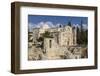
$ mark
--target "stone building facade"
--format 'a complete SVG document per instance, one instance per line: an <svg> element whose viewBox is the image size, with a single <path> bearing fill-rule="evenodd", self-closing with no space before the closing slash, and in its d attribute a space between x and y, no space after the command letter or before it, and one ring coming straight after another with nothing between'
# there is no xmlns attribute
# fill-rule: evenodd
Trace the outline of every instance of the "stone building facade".
<svg viewBox="0 0 100 76"><path fill-rule="evenodd" d="M43 32L44 34L47 30L49 32L52 37L53 37L51 41L53 40L56 42L52 44L56 44L60 46L72 46L77 44L77 38L76 29L70 26L61 27L57 28L51 28L47 26L49 25L45 25L41 28L34 28L33 31L33 43L36 43L36 39L37 39L43 35Z"/></svg>
<svg viewBox="0 0 100 76"><path fill-rule="evenodd" d="M33 42L29 42L29 45L31 46L27 49L29 50L28 57L29 60L45 60L60 59L76 59L83 58L87 58L88 54L87 56L87 47L84 48L79 46L75 46L77 45L77 29L74 27L66 25L65 27L61 27L51 28L47 25L43 25L45 26L38 28L34 28L32 32L33 33L28 34L32 36L33 37L29 38L29 41L31 40ZM49 32L47 33L51 36L45 37L44 36L45 32ZM36 40L40 38L41 37L44 39L41 41ZM42 44L42 48L41 46Z"/></svg>
<svg viewBox="0 0 100 76"><path fill-rule="evenodd" d="M63 27L51 28L47 25L45 25L41 28L34 28L33 31L33 44L37 44L40 42L37 42L37 40L38 38L43 36L43 35L47 30L49 32L51 37L44 37L43 44L43 49L42 49L44 53L45 51L45 57L42 58L45 59L61 59L59 58L62 54L62 56L65 55L65 52L69 53L67 54L72 54L68 51L67 52L67 47L71 46L75 46L77 43L77 39L76 41L77 38L76 29L72 27L67 25L68 26ZM71 57L69 58L73 57L72 58L75 56L71 55L70 55ZM63 49L65 50L62 50Z"/></svg>

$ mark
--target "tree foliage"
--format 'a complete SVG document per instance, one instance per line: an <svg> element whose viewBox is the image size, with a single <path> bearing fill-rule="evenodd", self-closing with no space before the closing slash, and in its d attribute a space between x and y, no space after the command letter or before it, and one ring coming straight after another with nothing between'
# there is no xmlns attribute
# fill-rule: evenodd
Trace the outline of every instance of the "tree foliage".
<svg viewBox="0 0 100 76"><path fill-rule="evenodd" d="M69 20L68 25L69 26L71 26L71 22Z"/></svg>
<svg viewBox="0 0 100 76"><path fill-rule="evenodd" d="M50 32L46 31L45 32L43 35L43 37L51 38L54 37L50 35Z"/></svg>
<svg viewBox="0 0 100 76"><path fill-rule="evenodd" d="M87 45L88 41L88 29L83 29L82 20L81 23L80 27L81 28L77 27L77 43L79 44L83 44Z"/></svg>

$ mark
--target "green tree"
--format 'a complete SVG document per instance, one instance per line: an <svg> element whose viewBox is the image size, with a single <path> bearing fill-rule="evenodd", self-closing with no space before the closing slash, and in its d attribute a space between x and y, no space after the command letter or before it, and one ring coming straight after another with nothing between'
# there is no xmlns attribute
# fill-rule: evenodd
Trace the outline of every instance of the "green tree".
<svg viewBox="0 0 100 76"><path fill-rule="evenodd" d="M83 21L81 20L80 28L77 27L77 43L79 44L83 44L87 45L88 41L88 30L83 28Z"/></svg>
<svg viewBox="0 0 100 76"><path fill-rule="evenodd" d="M50 35L50 32L46 31L45 32L43 35L43 37L51 38L54 37Z"/></svg>
<svg viewBox="0 0 100 76"><path fill-rule="evenodd" d="M77 27L77 43L80 44L81 44L81 35L79 27Z"/></svg>
<svg viewBox="0 0 100 76"><path fill-rule="evenodd" d="M69 20L68 25L69 26L71 26L71 22Z"/></svg>

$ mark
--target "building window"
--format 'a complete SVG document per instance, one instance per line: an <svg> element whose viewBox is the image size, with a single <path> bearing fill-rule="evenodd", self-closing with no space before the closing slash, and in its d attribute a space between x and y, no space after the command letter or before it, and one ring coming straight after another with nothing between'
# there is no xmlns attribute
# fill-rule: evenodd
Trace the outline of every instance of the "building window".
<svg viewBox="0 0 100 76"><path fill-rule="evenodd" d="M69 41L67 41L67 45L69 45Z"/></svg>
<svg viewBox="0 0 100 76"><path fill-rule="evenodd" d="M57 34L57 42L59 45L59 38Z"/></svg>
<svg viewBox="0 0 100 76"><path fill-rule="evenodd" d="M50 49L52 45L52 41L50 40L49 40L49 45Z"/></svg>

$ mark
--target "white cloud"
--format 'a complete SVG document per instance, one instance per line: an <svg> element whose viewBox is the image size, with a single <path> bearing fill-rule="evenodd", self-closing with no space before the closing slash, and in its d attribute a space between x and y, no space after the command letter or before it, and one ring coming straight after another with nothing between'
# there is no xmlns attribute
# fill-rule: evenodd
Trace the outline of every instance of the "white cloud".
<svg viewBox="0 0 100 76"><path fill-rule="evenodd" d="M80 28L80 25L78 24L73 24L72 26Z"/></svg>
<svg viewBox="0 0 100 76"><path fill-rule="evenodd" d="M41 22L37 24L36 25L37 28L41 28L44 24L44 22Z"/></svg>
<svg viewBox="0 0 100 76"><path fill-rule="evenodd" d="M39 22L38 24L29 23L28 26L30 33L33 29L34 28L44 28L45 27L49 28L60 27L58 26L63 24L58 23L54 25L53 23L49 21L45 22L41 21L43 22ZM88 27L86 24L83 24L83 27L85 30L89 28ZM78 24L74 24L71 26L78 27L80 28L80 25Z"/></svg>
<svg viewBox="0 0 100 76"><path fill-rule="evenodd" d="M57 26L55 25L51 22L50 21L44 22L43 21L36 24L30 23L29 24L29 29L31 30L33 28L41 28L46 25L51 28L53 28Z"/></svg>
<svg viewBox="0 0 100 76"><path fill-rule="evenodd" d="M52 28L56 26L52 23L53 22L48 21L44 23L46 24L50 27Z"/></svg>
<svg viewBox="0 0 100 76"><path fill-rule="evenodd" d="M57 22L56 27L58 27L63 24L58 23Z"/></svg>
<svg viewBox="0 0 100 76"><path fill-rule="evenodd" d="M87 24L82 24L84 30L88 29L88 28ZM73 24L74 28L75 27L81 28L79 24Z"/></svg>
<svg viewBox="0 0 100 76"><path fill-rule="evenodd" d="M83 29L88 29L88 28L87 24L83 24Z"/></svg>
<svg viewBox="0 0 100 76"><path fill-rule="evenodd" d="M28 30L31 32L32 31L35 26L36 28L36 24L30 23L28 25Z"/></svg>

